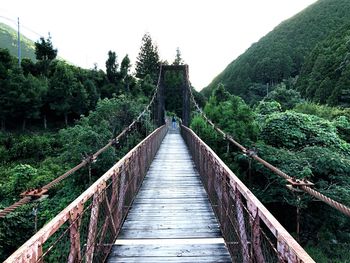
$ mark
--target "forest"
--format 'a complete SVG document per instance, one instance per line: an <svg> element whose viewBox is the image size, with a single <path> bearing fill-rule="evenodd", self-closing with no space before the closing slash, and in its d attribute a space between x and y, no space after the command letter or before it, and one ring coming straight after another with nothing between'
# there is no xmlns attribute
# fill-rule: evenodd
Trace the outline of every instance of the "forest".
<svg viewBox="0 0 350 263"><path fill-rule="evenodd" d="M19 68L17 58L10 55L8 50L0 48L0 88L2 92L0 114L1 121L0 142L0 209L10 205L19 198L19 194L31 188L36 188L44 185L82 161L85 157L99 149L131 123L149 102L150 98L154 91L159 68L159 57L157 49L148 33L144 35L136 66L136 77L130 71L131 62L126 54L119 65L116 52L108 51L106 62L106 73L96 68L88 70L74 66L56 58L57 52L50 38L42 38L35 43L36 62L26 58L21 61ZM6 258L47 222L64 208L120 158L124 155L147 134L155 128L149 112L142 119L140 127L131 134L116 147L108 149L91 167L82 169L48 192L49 196L40 202L35 202L21 207L0 221L0 262Z"/></svg>
<svg viewBox="0 0 350 263"><path fill-rule="evenodd" d="M337 201L346 205L350 204L349 178L350 168L350 108L345 109L306 102L296 90L292 92L283 87L276 88L269 96L252 107L245 103L242 98L229 94L221 83L213 92L204 108L204 113L219 127L249 149L253 149L262 158L291 176L298 178L306 178L315 184L314 188ZM312 198L307 194L290 191L286 186L286 181L232 146L227 151L227 143L200 114L195 114L192 120L191 127L224 161L231 169L267 207L306 250L316 262L347 262L350 257L349 251L350 239L350 219L333 208ZM297 219L297 210L299 210L300 219ZM301 228L297 233L297 223Z"/></svg>
<svg viewBox="0 0 350 263"><path fill-rule="evenodd" d="M201 93L207 100L204 110L205 114L219 127L249 149L254 149L260 157L277 167L289 175L298 178L306 178L316 184L314 188L326 195L348 206L350 205L350 118L349 63L350 47L349 14L350 2L345 0L320 0L293 17L283 22L228 65ZM227 142L199 115L194 115L191 126L217 153L267 207L317 262L349 262L350 234L350 219L330 207L303 194L292 192L286 188L286 182L246 156L232 146L227 152ZM298 233L297 228L298 223L300 228Z"/></svg>
<svg viewBox="0 0 350 263"><path fill-rule="evenodd" d="M201 91L206 97L210 96L213 89L220 83L224 84L228 91L243 98L249 104L253 104L262 99L271 87L283 81L290 83L297 82L299 91L303 91L307 98L316 102L328 103L332 105L343 105L345 96L337 98L343 88L339 85L335 87L332 82L338 82L338 78L345 77L345 68L332 73L332 69L340 67L338 63L344 60L343 67L346 67L346 46L349 32L345 32L350 20L350 2L346 0L320 0L291 18L283 22L249 48L245 52L232 62L205 88ZM316 73L310 74L315 65L315 72L323 67L327 67L331 60L333 64L331 68L323 69L318 74L326 73L325 79L321 81L324 89L328 90L325 96L331 95L333 89L337 90L328 102L323 97L320 101L318 94L314 99L313 89L309 90L312 94L305 90L307 85L313 85L313 79L317 78ZM297 81L299 76L303 79L303 83ZM337 56L337 60L333 60L333 56ZM304 81L310 77L310 82ZM331 50L328 49L331 42ZM340 83L345 82L340 79Z"/></svg>
<svg viewBox="0 0 350 263"><path fill-rule="evenodd" d="M350 52L349 39L349 0L321 0L294 17L282 23L229 65L203 92L199 93L192 89L196 100L214 123L246 147L253 149L264 159L293 177L311 180L318 191L346 205L350 206L350 159L349 56ZM160 65L169 63L160 58L158 48L148 33L142 39L140 51L135 64L135 72L131 72L131 61L126 54L119 63L117 53L111 50L106 54L106 72L97 68L85 69L70 64L57 58L58 51L49 37L39 39L35 44L35 59L23 59L19 68L17 59L6 49L0 49L0 118L1 122L0 143L0 210L18 200L20 192L44 185L63 173L103 146L133 120L149 101L156 87ZM227 143L203 118L200 114L193 109L191 127L225 162L317 262L350 262L350 219L327 205L312 198L304 193L293 192L286 188L286 182ZM84 168L68 178L49 191L45 199L22 206L0 221L0 261L7 257L83 191L155 127L151 112L147 112L137 129L116 147L109 148L90 168ZM183 80L179 75L170 72L165 76L166 90L166 108L169 113L181 116L181 95L179 85ZM172 65L184 64L179 48Z"/></svg>

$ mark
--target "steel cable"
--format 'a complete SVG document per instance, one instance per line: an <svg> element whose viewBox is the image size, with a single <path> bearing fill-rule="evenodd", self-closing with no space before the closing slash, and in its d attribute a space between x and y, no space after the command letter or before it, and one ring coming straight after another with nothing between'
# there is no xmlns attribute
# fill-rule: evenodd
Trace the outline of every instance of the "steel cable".
<svg viewBox="0 0 350 263"><path fill-rule="evenodd" d="M279 169L258 156L255 151L252 151L246 148L234 140L232 136L227 134L215 125L205 114L196 102L190 87L189 89L192 101L198 111L206 121L210 125L219 133L223 136L224 139L229 141L241 150L245 154L254 159L258 162L262 164L274 173L285 179L290 183L294 178L288 175ZM350 218L350 208L332 199L313 189L306 185L298 185L297 188L301 190L327 204L336 209Z"/></svg>
<svg viewBox="0 0 350 263"><path fill-rule="evenodd" d="M72 174L88 164L96 160L99 155L105 151L116 142L118 142L121 138L125 136L133 129L137 122L139 122L142 117L149 109L154 102L156 98L158 92L161 79L160 78L162 67L160 64L160 71L158 81L152 97L149 103L133 122L125 128L124 128L120 134L113 139L109 141L106 145L101 148L95 153L91 155L86 158L80 163L74 167L41 188L37 189L40 193L43 188L46 191L54 187L58 184L63 180ZM0 218L4 218L8 214L12 212L19 207L32 201L33 197L31 196L26 196L21 199L10 206L0 210Z"/></svg>

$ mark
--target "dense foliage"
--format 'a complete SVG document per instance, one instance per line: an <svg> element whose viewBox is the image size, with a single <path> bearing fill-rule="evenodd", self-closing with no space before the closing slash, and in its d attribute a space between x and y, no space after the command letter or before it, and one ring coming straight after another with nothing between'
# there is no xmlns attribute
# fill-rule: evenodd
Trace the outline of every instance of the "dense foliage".
<svg viewBox="0 0 350 263"><path fill-rule="evenodd" d="M76 67L56 59L57 52L49 39L40 39L36 44L37 62L26 59L22 60L21 69L6 49L0 49L0 87L2 94L0 101L0 116L2 123L0 134L0 209L9 205L18 199L20 193L31 188L38 188L48 183L79 163L84 158L94 153L124 129L143 110L155 88L151 76L151 72L146 71L145 79L135 79L130 72L130 60L126 54L119 66L115 52L109 50L106 64L107 74L98 69L87 70ZM66 179L48 192L49 197L39 202L34 202L21 207L0 221L0 262L10 255L14 250L63 209L137 143L154 129L149 111L143 116L138 128L118 143L116 147L111 147L99 156L98 160L91 165L91 173L86 166ZM44 125L37 122L40 118ZM36 230L34 220L38 224ZM18 125L19 120L23 125Z"/></svg>
<svg viewBox="0 0 350 263"><path fill-rule="evenodd" d="M350 205L349 177L350 165L349 123L350 119L348 109L342 109L323 106L306 102L302 102L290 110L285 110L294 106L280 107L287 104L284 96L272 96L276 100L268 99L259 102L254 111L239 98L229 94L220 84L213 92L204 109L205 113L211 120L245 146L256 151L258 155L291 176L298 178L307 178L315 183L315 189L346 205ZM192 119L191 127L208 143L289 231L297 238L317 262L346 262L350 257L348 249L350 244L350 219L322 202L317 202L306 194L299 194L290 191L285 187L286 181L232 147L228 150L227 145L223 140L201 116L198 115ZM296 210L297 206L301 212L300 225L301 229L300 233L296 233Z"/></svg>
<svg viewBox="0 0 350 263"><path fill-rule="evenodd" d="M349 23L332 34L324 41L318 44L307 58L304 64L297 84L297 88L303 96L313 101L324 104L335 105L346 107L350 107L350 34Z"/></svg>
<svg viewBox="0 0 350 263"><path fill-rule="evenodd" d="M130 61L127 54L123 59L119 68L115 52L109 51L106 63L107 74L96 68L88 70L73 66L56 59L57 52L52 45L50 38L46 39L41 38L35 45L37 63L27 59L22 59L22 67L19 68L16 59L5 49L0 49L0 91L2 95L0 99L1 106L0 111L1 129L18 129L18 123L22 123L22 130L26 128L27 123L37 126L41 121L45 128L50 127L61 127L63 120L66 126L72 119L76 119L94 109L99 98L112 98L114 94L136 94L144 93L147 97L152 90L152 82L148 85L138 81L130 74Z"/></svg>
<svg viewBox="0 0 350 263"><path fill-rule="evenodd" d="M347 0L320 0L293 17L283 22L272 31L250 47L248 50L228 65L224 71L218 75L208 87L203 90L203 94L210 96L211 92L219 83L223 83L228 91L233 94L242 96L246 101L250 101L253 96L262 92L266 94L267 85L271 86L282 81L284 79L292 78L300 74L305 58L319 42L325 39L335 30L347 23L350 19L350 2Z"/></svg>
<svg viewBox="0 0 350 263"><path fill-rule="evenodd" d="M80 162L86 156L95 152L107 143L114 135L118 133L135 118L144 106L145 98L133 99L122 95L115 98L99 100L95 111L91 112L88 117L81 118L74 126L62 129L57 133L24 133L20 134L0 133L0 208L9 205L18 198L18 194L30 188L36 188L44 185ZM50 190L48 198L39 203L28 204L4 219L0 221L0 260L4 258L34 233L34 216L30 213L34 207L39 206L38 222L40 227L55 215L100 176L142 138L146 133L153 129L149 117L145 116L143 129L133 133L125 141L121 141L118 149L111 148L104 152L92 166L92 172L90 178L86 167L61 183L58 187ZM18 224L16 228L12 226Z"/></svg>

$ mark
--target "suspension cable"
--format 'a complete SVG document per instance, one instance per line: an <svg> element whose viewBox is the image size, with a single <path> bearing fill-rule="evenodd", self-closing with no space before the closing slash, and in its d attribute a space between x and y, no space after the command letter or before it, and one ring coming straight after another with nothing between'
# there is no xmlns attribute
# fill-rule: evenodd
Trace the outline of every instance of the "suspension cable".
<svg viewBox="0 0 350 263"><path fill-rule="evenodd" d="M290 176L285 173L279 169L258 156L256 151L248 149L236 141L234 140L232 136L226 133L219 128L207 117L203 111L199 106L196 101L192 92L190 85L188 85L190 93L191 99L195 107L209 125L220 134L222 135L224 139L230 142L240 149L243 153L254 159L258 162L262 164L271 171L281 177L285 179L290 184L294 187L301 190L310 195L327 204L349 217L350 217L350 208L334 200L311 188L314 184L305 179L301 180Z"/></svg>
<svg viewBox="0 0 350 263"><path fill-rule="evenodd" d="M161 79L160 80L161 75L162 65L160 65L160 68L158 81L152 97L149 103L133 122L122 130L122 132L93 154L85 158L77 165L52 181L40 188L35 189L31 189L21 194L22 198L18 201L0 211L0 218L4 218L8 214L12 212L21 206L39 198L46 194L50 189L54 187L69 176L83 167L93 162L97 159L100 154L107 150L110 146L114 145L119 142L119 140L128 134L134 129L136 124L149 109L154 102L156 98L158 92Z"/></svg>

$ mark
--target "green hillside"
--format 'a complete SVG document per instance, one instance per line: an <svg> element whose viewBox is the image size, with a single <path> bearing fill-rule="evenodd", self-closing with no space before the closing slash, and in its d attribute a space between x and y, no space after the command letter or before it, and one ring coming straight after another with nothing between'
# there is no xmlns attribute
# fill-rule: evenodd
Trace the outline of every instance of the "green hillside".
<svg viewBox="0 0 350 263"><path fill-rule="evenodd" d="M312 51L317 44L327 38L330 34L350 21L350 1L346 0L320 0L293 17L283 22L256 43L253 44L248 50L227 66L225 70L216 77L209 86L203 89L202 93L207 96L211 93L212 89L217 86L220 82L224 84L227 90L232 93L241 96L248 101L257 93L265 93L267 84L272 85L280 82L285 79L299 75L306 56Z"/></svg>
<svg viewBox="0 0 350 263"><path fill-rule="evenodd" d="M350 24L348 24L332 34L325 40L317 45L307 58L304 64L297 84L297 88L303 96L318 103L333 105L337 105L345 107L350 107Z"/></svg>
<svg viewBox="0 0 350 263"><path fill-rule="evenodd" d="M0 48L4 48L9 50L11 55L17 57L17 33L14 29L7 25L2 23L0 23ZM34 61L35 61L35 49L34 42L26 37L22 35L21 36L21 57L24 58L29 58Z"/></svg>

